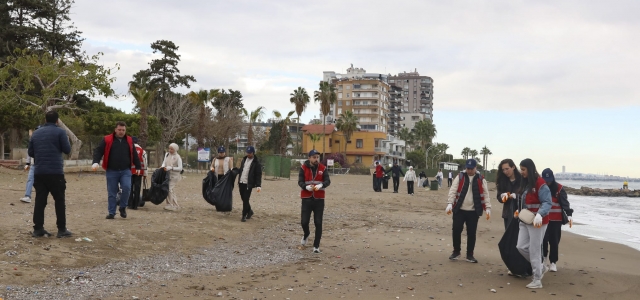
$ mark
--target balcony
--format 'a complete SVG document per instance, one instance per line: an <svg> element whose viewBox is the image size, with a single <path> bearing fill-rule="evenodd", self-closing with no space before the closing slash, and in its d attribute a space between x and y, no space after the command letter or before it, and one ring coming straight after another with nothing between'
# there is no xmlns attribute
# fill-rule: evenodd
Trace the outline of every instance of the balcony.
<svg viewBox="0 0 640 300"><path fill-rule="evenodd" d="M376 152L380 152L384 153L387 151L385 151L386 149L382 147L374 147L374 151Z"/></svg>

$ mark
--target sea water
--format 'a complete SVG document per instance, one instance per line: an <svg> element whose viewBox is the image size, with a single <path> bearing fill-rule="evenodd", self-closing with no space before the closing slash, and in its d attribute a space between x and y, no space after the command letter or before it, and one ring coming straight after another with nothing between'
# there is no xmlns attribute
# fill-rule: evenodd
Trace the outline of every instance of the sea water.
<svg viewBox="0 0 640 300"><path fill-rule="evenodd" d="M574 225L570 229L568 225L563 226L563 230L592 238L627 245L640 251L640 198L624 197L601 197L589 196L567 195L572 209L574 209L573 218ZM570 180L565 181L558 181L562 184L574 188L579 188L583 186L606 189L615 188L620 188L623 182L574 181ZM629 182L629 189L640 189L640 182Z"/></svg>

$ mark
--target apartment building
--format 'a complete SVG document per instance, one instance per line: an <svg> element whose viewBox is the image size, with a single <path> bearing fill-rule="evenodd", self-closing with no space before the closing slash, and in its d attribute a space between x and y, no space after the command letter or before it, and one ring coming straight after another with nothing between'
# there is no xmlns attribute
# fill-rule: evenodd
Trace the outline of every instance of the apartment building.
<svg viewBox="0 0 640 300"><path fill-rule="evenodd" d="M325 153L346 153L346 160L351 164L357 164L365 166L371 166L375 160L380 160L386 156L395 154L389 152L384 143L388 139L385 133L377 131L357 131L352 134L350 141L346 141L346 137L344 133L340 131L335 131L334 125L326 125L332 127L325 130ZM312 148L322 153L322 140L315 142L311 141L309 134L312 133L321 134L323 131L323 125L306 125L301 129L305 133L303 139L303 152L309 152Z"/></svg>
<svg viewBox="0 0 640 300"><path fill-rule="evenodd" d="M390 117L391 126L389 132L391 134L396 134L400 128L405 127L413 128L412 124L424 119L433 119L433 79L428 76L421 76L417 70L413 72L407 72L399 73L394 76L388 76L388 82L390 86L390 109L393 114ZM416 121L415 117L420 117Z"/></svg>

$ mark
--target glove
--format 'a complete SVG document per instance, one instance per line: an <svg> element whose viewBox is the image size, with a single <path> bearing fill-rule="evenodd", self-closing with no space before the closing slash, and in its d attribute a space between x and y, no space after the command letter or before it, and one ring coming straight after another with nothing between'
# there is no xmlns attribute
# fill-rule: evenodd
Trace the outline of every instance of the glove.
<svg viewBox="0 0 640 300"><path fill-rule="evenodd" d="M315 185L314 190L315 191L316 191L322 188L323 186L322 182L321 184L319 184Z"/></svg>
<svg viewBox="0 0 640 300"><path fill-rule="evenodd" d="M486 220L490 220L491 211L490 209L486 209Z"/></svg>
<svg viewBox="0 0 640 300"><path fill-rule="evenodd" d="M572 216L568 216L568 219L569 223L571 229L572 227Z"/></svg>
<svg viewBox="0 0 640 300"><path fill-rule="evenodd" d="M452 212L452 204L448 204L445 211L449 216Z"/></svg>
<svg viewBox="0 0 640 300"><path fill-rule="evenodd" d="M542 216L540 214L536 214L536 215L533 222L534 227L538 228L542 227Z"/></svg>
<svg viewBox="0 0 640 300"><path fill-rule="evenodd" d="M500 197L501 198L503 203L506 202L509 196L507 193L502 193Z"/></svg>
<svg viewBox="0 0 640 300"><path fill-rule="evenodd" d="M258 193L262 192L261 191L261 187L258 187L256 188Z"/></svg>
<svg viewBox="0 0 640 300"><path fill-rule="evenodd" d="M92 166L92 170L95 171L99 168L99 164L98 163L94 163Z"/></svg>
<svg viewBox="0 0 640 300"><path fill-rule="evenodd" d="M515 200L516 198L517 200L517 196L516 193L510 193L510 197Z"/></svg>
<svg viewBox="0 0 640 300"><path fill-rule="evenodd" d="M311 191L313 191L314 187L313 185L307 185L306 188L306 190Z"/></svg>
<svg viewBox="0 0 640 300"><path fill-rule="evenodd" d="M518 218L519 214L519 211L517 210L515 211L514 212L514 218Z"/></svg>
<svg viewBox="0 0 640 300"><path fill-rule="evenodd" d="M30 169L30 165L25 165L24 170L27 171Z"/></svg>
<svg viewBox="0 0 640 300"><path fill-rule="evenodd" d="M163 169L166 171L172 170L174 168L172 167L168 167L170 166L166 167Z"/></svg>
<svg viewBox="0 0 640 300"><path fill-rule="evenodd" d="M138 175L139 177L141 170L136 170L136 175Z"/></svg>

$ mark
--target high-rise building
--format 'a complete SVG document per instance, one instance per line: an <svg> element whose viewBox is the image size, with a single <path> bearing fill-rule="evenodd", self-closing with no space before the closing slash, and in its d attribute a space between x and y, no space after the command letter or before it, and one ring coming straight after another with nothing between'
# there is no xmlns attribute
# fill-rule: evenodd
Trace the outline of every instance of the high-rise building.
<svg viewBox="0 0 640 300"><path fill-rule="evenodd" d="M331 83L336 87L337 100L332 107L330 114L327 116L327 122L330 123L339 118L340 114L346 111L352 111L354 115L358 117L359 121L360 129L387 133L389 122L389 86L386 81L386 75L375 73L367 73L363 68L354 68L352 64L345 74L337 74L332 71L325 71L323 75L323 80Z"/></svg>
<svg viewBox="0 0 640 300"><path fill-rule="evenodd" d="M389 134L396 134L400 128L405 127L412 129L414 124L418 121L426 119L433 119L433 78L426 76L420 76L416 69L414 72L407 72L399 73L394 76L388 75L388 82L391 88L390 97L390 109L392 113L390 122L396 126L390 127Z"/></svg>

